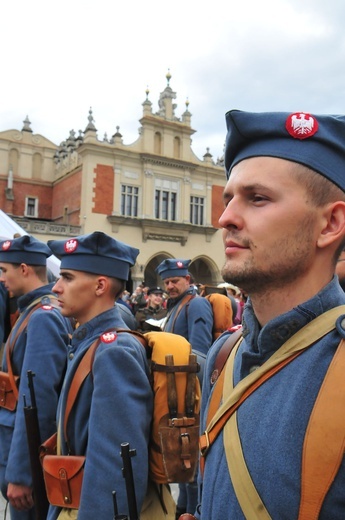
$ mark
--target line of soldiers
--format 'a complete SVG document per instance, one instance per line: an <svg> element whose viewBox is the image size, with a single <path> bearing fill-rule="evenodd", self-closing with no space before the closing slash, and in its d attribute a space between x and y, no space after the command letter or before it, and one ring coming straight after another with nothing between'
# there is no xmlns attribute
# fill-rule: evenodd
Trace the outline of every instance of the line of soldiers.
<svg viewBox="0 0 345 520"><path fill-rule="evenodd" d="M148 437L152 413L152 399L147 362L142 347L132 334L116 334L110 338L103 333L109 329L126 328L122 318L121 305L113 305L123 290L131 268L139 251L100 232L63 241L49 241L47 245L28 235L0 243L1 285L17 297L19 317L6 342L1 375L6 376L9 372L19 375L17 405L14 409L8 409L5 399L0 408L0 481L2 494L9 502L10 513L13 520L36 518L24 414L23 398L30 395L27 371L34 372L38 418L42 439L48 439L57 429L59 433L59 451L63 454L88 454L84 469L83 484L78 512L79 518L107 518L112 510L112 490L116 488L119 508L126 510L124 485L116 449L124 439L130 439L130 443L137 448L138 457L133 461L138 508L145 510L148 475L147 458ZM169 259L164 261L157 270L164 282L165 292L169 294L168 309L162 307L163 288L151 288L148 295L149 305L136 316L143 330L151 328L146 322L150 315L156 319L166 318L165 330L183 335L192 343L193 349L205 358L212 341L212 311L209 302L201 297L193 298L181 313L180 302L197 291L190 283L188 267L190 261ZM86 379L78 395L78 401L69 415L67 428L63 426L69 392L74 376L83 356L95 339L100 336L102 340L95 354L91 376ZM178 513L187 511L193 512L197 504L196 482L180 487ZM47 279L46 260L53 253L61 259L61 276L55 283L49 284ZM48 519L62 518L65 513L71 518L71 508L50 506ZM175 507L168 518L175 519ZM79 324L75 330L71 318Z"/></svg>
<svg viewBox="0 0 345 520"><path fill-rule="evenodd" d="M342 380L345 368L345 296L334 270L345 243L345 117L294 113L248 113L235 110L226 114L228 133L225 151L227 182L223 195L225 210L218 221L223 229L225 263L222 273L224 280L242 288L248 296L239 333L226 332L211 346L212 311L207 300L192 293L188 271L188 261L167 259L157 267L169 296L165 330L185 335L200 358L206 357L202 395L199 486L193 481L186 490L180 489L182 520L243 520L296 519L343 520L345 508L344 414L345 388ZM159 503L159 494L148 478L148 445L153 403L146 353L133 333L116 331L125 325L114 302L121 292L140 251L99 232L66 240L52 240L46 245L29 236L0 242L1 282L17 296L20 315L6 343L0 380L0 469L1 491L9 501L12 520L36 518L23 422L22 398L29 393L26 370L36 372L37 406L43 439L57 430L57 449L61 456L85 457L79 506L68 508L68 492L65 503L50 505L47 519L107 520L113 517L112 490L116 488L120 510L128 512L125 489L117 449L125 439L138 451L132 462L137 504L141 519L173 520L176 514L174 504L164 512ZM61 259L60 279L52 287L47 285L46 258L52 253ZM77 396L71 401L75 379L87 351L94 353L87 371L82 375ZM71 330L71 317L78 322L78 327ZM13 410L14 394L18 393L17 406Z"/></svg>

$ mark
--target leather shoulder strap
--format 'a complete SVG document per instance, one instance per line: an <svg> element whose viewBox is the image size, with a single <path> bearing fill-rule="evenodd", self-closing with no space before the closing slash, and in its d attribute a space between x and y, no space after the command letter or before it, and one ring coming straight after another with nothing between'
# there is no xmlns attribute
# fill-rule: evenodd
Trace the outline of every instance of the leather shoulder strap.
<svg viewBox="0 0 345 520"><path fill-rule="evenodd" d="M185 305L188 305L190 301L196 297L196 295L194 294L188 294L184 296L179 304L174 316L171 328L171 332L175 331L174 330L175 323L177 319L177 318ZM168 315L166 323L167 324L169 317ZM170 315L172 314L174 307L171 311Z"/></svg>
<svg viewBox="0 0 345 520"><path fill-rule="evenodd" d="M70 388L68 393L65 412L64 419L64 436L67 443L68 443L67 432L67 425L69 416L76 399L79 391L83 382L90 373L92 369L93 362L95 353L100 343L100 337L97 340L93 342L86 352L78 366L72 380Z"/></svg>
<svg viewBox="0 0 345 520"><path fill-rule="evenodd" d="M228 337L218 352L215 362L214 369L211 376L211 384L215 384L212 394L208 410L207 420L206 424L208 425L219 407L222 397L223 388L225 372L223 369L228 359L230 354L242 338L242 327Z"/></svg>
<svg viewBox="0 0 345 520"><path fill-rule="evenodd" d="M223 344L218 353L216 357L214 365L214 369L211 376L211 384L215 384L219 376L222 371L227 360L230 354L237 342L242 336L242 326L236 330L236 331L229 335Z"/></svg>
<svg viewBox="0 0 345 520"><path fill-rule="evenodd" d="M13 338L11 332L6 344L6 360L8 373L11 386L14 396L18 402L18 389L15 381L12 367L11 358L16 342L21 333L25 330L28 324L30 318L33 313L42 306L41 299L48 296L50 300L51 305L55 307L58 306L51 300L57 300L56 296L50 295L44 295L39 298L35 299L30 305L27 310L29 310L21 323L18 328Z"/></svg>
<svg viewBox="0 0 345 520"><path fill-rule="evenodd" d="M92 370L95 353L101 341L102 334L97 340L93 342L84 355L77 368L71 383L67 398L64 419L64 438L68 444L67 431L67 425L69 416L74 404L82 384ZM146 349L147 342L144 337L138 332L127 329L118 329L114 328L107 331L106 332L116 331L118 333L129 333L135 336Z"/></svg>

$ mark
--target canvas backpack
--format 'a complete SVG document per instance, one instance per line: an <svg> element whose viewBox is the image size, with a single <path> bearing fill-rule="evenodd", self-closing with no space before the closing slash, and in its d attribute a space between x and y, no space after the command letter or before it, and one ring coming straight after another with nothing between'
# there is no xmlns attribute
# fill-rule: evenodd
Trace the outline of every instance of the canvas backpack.
<svg viewBox="0 0 345 520"><path fill-rule="evenodd" d="M212 333L214 341L225 331L231 327L233 323L233 313L230 299L227 295L225 289L206 285L200 287L200 295L206 298L211 304L213 315L213 328Z"/></svg>
<svg viewBox="0 0 345 520"><path fill-rule="evenodd" d="M149 470L151 480L158 484L193 482L198 463L199 451L199 425L201 392L199 380L196 376L200 368L198 364L196 355L192 353L191 344L183 337L173 333L153 331L142 334L136 331L124 329L112 329L103 333L127 333L135 335L145 349L149 363L151 383L154 396L153 412L149 448ZM98 338L87 351L92 351L90 358L91 362L85 375L91 371L95 352L101 342Z"/></svg>
<svg viewBox="0 0 345 520"><path fill-rule="evenodd" d="M174 482L183 483L193 481L198 463L199 448L198 444L201 389L199 381L196 375L199 370L196 355L192 353L191 344L183 337L173 333L153 331L141 335L135 334L145 347L150 364L152 389L154 394L153 416L149 449L150 478L158 484L165 484Z"/></svg>

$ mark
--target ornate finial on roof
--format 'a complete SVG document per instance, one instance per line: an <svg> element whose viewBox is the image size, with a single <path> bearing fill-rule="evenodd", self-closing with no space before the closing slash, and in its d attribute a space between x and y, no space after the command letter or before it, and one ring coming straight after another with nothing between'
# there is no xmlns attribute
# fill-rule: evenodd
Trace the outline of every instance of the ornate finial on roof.
<svg viewBox="0 0 345 520"><path fill-rule="evenodd" d="M167 86L171 86L169 85L171 77L170 70L171 69L168 69L168 73L166 75L167 82Z"/></svg>
<svg viewBox="0 0 345 520"><path fill-rule="evenodd" d="M118 126L116 126L116 132L113 136L113 138L118 137L118 138L122 138L122 134L119 131L120 127Z"/></svg>
<svg viewBox="0 0 345 520"><path fill-rule="evenodd" d="M145 92L146 94L146 98L142 105L147 112L147 110L151 111L151 109L152 103L149 101L148 96L150 92L148 86L147 87Z"/></svg>
<svg viewBox="0 0 345 520"><path fill-rule="evenodd" d="M76 146L75 130L74 132L73 128L70 132L68 139L67 138L66 143L67 149L71 152L73 152Z"/></svg>
<svg viewBox="0 0 345 520"><path fill-rule="evenodd" d="M94 120L92 111L92 107L90 107L89 114L88 118L89 122L85 130L85 132L90 131L88 130L97 131L95 126L94 124Z"/></svg>
<svg viewBox="0 0 345 520"><path fill-rule="evenodd" d="M30 128L31 123L28 117L28 114L23 122L24 124L24 125L22 129L22 131L25 131L33 133L32 132L31 126Z"/></svg>

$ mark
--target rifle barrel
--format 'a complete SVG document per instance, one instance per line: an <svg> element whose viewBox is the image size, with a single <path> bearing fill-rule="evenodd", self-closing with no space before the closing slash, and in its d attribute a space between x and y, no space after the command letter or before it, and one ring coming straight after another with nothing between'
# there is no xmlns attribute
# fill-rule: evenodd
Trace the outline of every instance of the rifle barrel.
<svg viewBox="0 0 345 520"><path fill-rule="evenodd" d="M125 479L126 490L128 507L129 515L129 520L139 520L137 509L135 489L131 459L131 457L136 456L136 450L129 447L129 443L121 443L121 456L123 460L123 475Z"/></svg>
<svg viewBox="0 0 345 520"><path fill-rule="evenodd" d="M39 458L39 447L41 443L41 440L36 402L33 383L33 378L34 374L30 371L27 372L31 397L31 406L27 406L25 396L24 397L24 413L27 436L31 469L33 486L33 493L35 508L35 520L46 520L49 504L46 493L42 469Z"/></svg>

